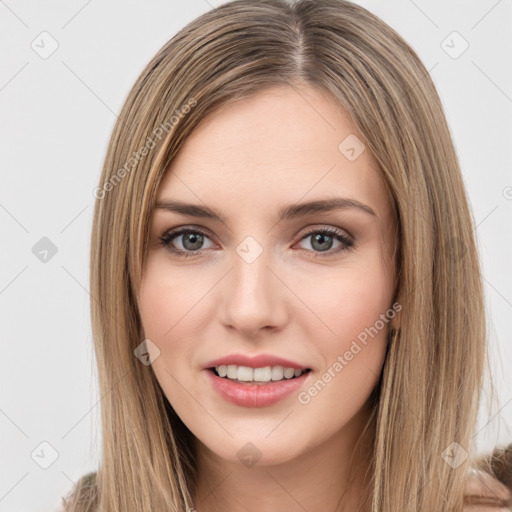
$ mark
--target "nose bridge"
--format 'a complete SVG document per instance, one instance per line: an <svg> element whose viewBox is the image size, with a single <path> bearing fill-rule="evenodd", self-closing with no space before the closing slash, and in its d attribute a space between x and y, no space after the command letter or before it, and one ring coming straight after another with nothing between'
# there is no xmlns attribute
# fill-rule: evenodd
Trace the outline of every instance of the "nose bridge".
<svg viewBox="0 0 512 512"><path fill-rule="evenodd" d="M237 247L232 257L232 272L226 283L224 298L224 322L249 335L254 335L261 327L280 327L286 318L286 307L283 299L282 290L283 285L279 286L279 281L271 270L274 265L273 251L269 248L264 248L254 237L247 237Z"/></svg>

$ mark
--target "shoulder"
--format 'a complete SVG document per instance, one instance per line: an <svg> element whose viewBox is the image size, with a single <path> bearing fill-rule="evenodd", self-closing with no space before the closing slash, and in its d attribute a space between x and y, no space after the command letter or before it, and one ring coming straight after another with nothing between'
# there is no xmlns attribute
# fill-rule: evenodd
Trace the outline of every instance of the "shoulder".
<svg viewBox="0 0 512 512"><path fill-rule="evenodd" d="M512 490L488 473L477 469L472 469L468 474L465 490L465 501L464 512L510 512L512 504Z"/></svg>

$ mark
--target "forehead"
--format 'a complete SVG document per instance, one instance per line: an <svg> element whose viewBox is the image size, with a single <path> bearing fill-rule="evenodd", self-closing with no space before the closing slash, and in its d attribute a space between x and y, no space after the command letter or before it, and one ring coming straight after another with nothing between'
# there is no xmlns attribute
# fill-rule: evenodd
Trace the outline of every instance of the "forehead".
<svg viewBox="0 0 512 512"><path fill-rule="evenodd" d="M229 214L245 208L270 208L287 203L344 196L371 204L379 216L383 216L389 205L385 204L385 188L372 156L357 136L357 131L348 114L332 97L318 89L282 87L264 91L223 107L202 120L185 142L161 182L156 200L171 198L192 202L203 202Z"/></svg>

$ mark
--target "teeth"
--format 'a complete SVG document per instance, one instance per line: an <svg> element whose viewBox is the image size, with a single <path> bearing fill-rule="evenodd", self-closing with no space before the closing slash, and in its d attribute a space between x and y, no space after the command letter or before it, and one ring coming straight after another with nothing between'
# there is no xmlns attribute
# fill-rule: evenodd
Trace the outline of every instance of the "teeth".
<svg viewBox="0 0 512 512"><path fill-rule="evenodd" d="M253 379L254 381L265 382L269 382L271 379L271 368L272 367L269 366L262 368L255 368L253 374Z"/></svg>
<svg viewBox="0 0 512 512"><path fill-rule="evenodd" d="M246 382L260 382L279 381L285 379L289 379L300 376L303 372L301 369L287 368L279 366L256 368L234 365L222 365L214 367L220 377L226 377L230 379Z"/></svg>

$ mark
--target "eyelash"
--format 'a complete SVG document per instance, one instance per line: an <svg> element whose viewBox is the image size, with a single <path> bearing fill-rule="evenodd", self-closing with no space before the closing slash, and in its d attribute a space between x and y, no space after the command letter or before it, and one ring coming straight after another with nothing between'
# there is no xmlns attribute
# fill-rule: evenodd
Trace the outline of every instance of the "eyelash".
<svg viewBox="0 0 512 512"><path fill-rule="evenodd" d="M307 252L312 252L314 257L327 257L345 251L351 250L354 246L353 240L344 235L344 234L341 230L334 228L322 228L312 230L306 233L299 241L306 239L312 235L317 234L332 236L342 243L343 245L334 250L321 251L313 251L306 249L301 249ZM159 238L159 244L171 252L179 257L185 257L195 256L201 253L203 250L189 251L184 251L171 246L172 240L180 235L188 233L198 234L207 238L211 238L201 230L188 228L177 228L179 229L169 231Z"/></svg>

